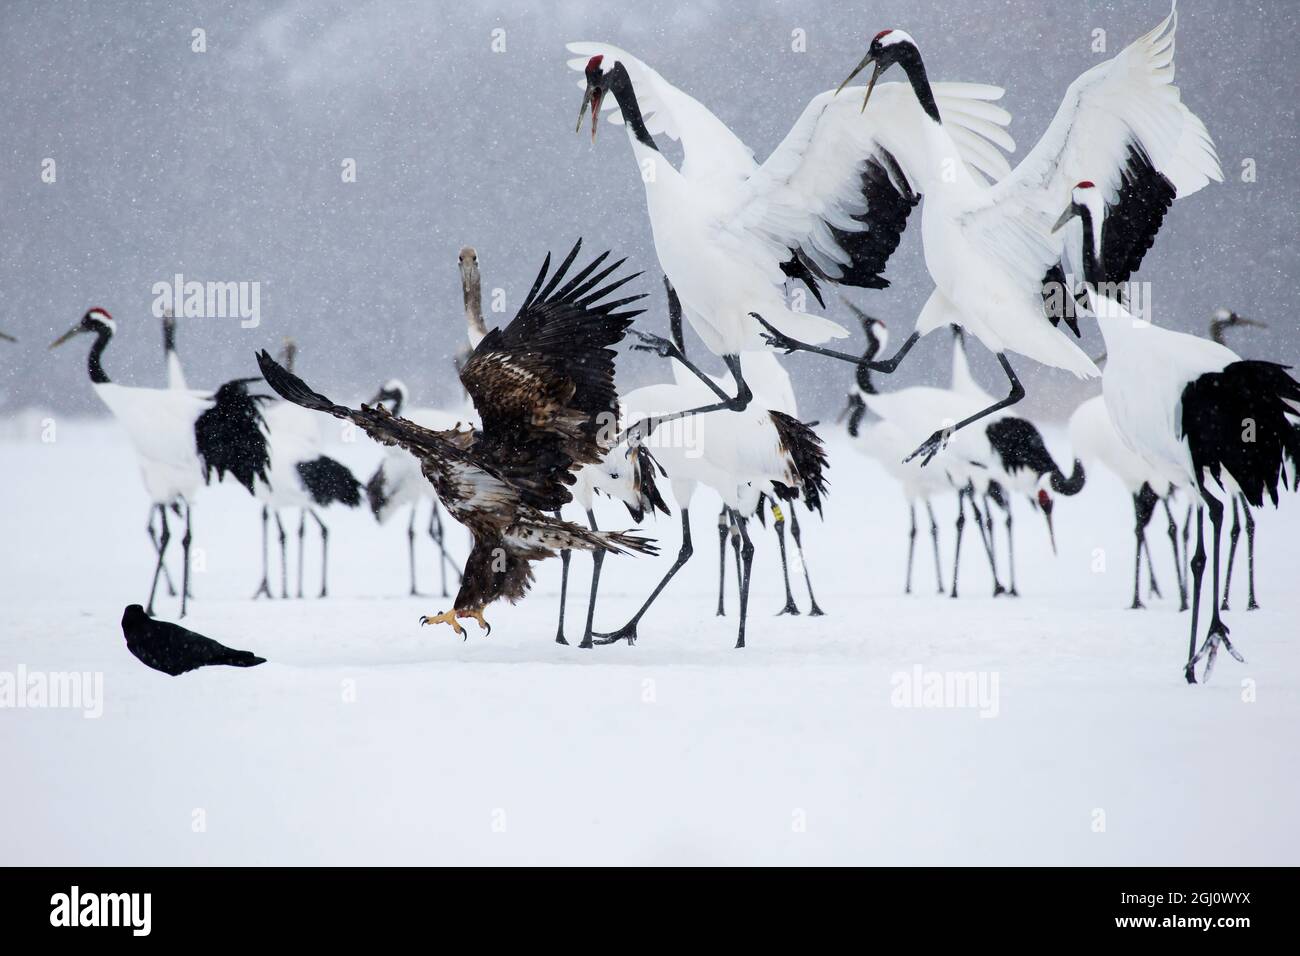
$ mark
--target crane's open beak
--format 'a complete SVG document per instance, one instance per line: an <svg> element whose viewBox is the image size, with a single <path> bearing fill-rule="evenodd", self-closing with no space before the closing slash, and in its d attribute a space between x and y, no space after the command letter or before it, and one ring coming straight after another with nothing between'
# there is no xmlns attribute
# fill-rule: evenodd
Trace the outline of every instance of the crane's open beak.
<svg viewBox="0 0 1300 956"><path fill-rule="evenodd" d="M1071 203L1063 212L1053 226L1051 232L1054 233L1061 229L1077 215L1077 210L1075 204Z"/></svg>
<svg viewBox="0 0 1300 956"><path fill-rule="evenodd" d="M591 126L591 133L592 143L595 144L601 102L604 92L590 83L588 83L581 106L575 129L575 133L581 130L583 119L589 107L592 113Z"/></svg>
<svg viewBox="0 0 1300 956"><path fill-rule="evenodd" d="M839 86L835 92L835 96L870 63L874 63L874 70L867 86L861 110L864 112L878 78L884 69L880 63L874 59L873 55L868 53Z"/></svg>
<svg viewBox="0 0 1300 956"><path fill-rule="evenodd" d="M51 350L65 343L84 330L78 325L70 329L50 344L49 349Z"/></svg>
<svg viewBox="0 0 1300 956"><path fill-rule="evenodd" d="M1057 548L1054 535L1053 514L1054 503L1051 497L1044 491L1040 491L1038 497L1038 501L1044 515L1049 535L1049 537L1054 557L1057 553Z"/></svg>

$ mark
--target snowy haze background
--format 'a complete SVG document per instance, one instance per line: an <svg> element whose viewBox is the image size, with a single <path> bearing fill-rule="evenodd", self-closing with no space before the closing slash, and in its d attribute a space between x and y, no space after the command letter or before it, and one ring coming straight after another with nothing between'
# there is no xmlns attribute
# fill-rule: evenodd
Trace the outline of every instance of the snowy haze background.
<svg viewBox="0 0 1300 956"><path fill-rule="evenodd" d="M640 288L653 293L646 327L664 327L662 292L641 190L622 129L606 126L596 147L572 130L581 95L566 64L565 41L596 38L625 46L710 107L764 159L811 97L842 80L879 28L906 27L920 43L932 77L1004 84L1020 157L1045 130L1069 81L1102 57L1089 49L1094 28L1107 30L1108 57L1165 17L1165 0L1128 3L812 3L722 3L643 0L539 4L502 0L472 3L5 3L0 10L0 127L0 326L22 340L0 351L0 409L37 405L68 413L102 412L85 380L83 347L49 355L44 347L93 304L109 308L121 328L105 365L123 383L160 384L163 375L158 324L149 314L152 284L182 271L190 279L261 281L261 327L245 330L233 319L182 320L180 344L192 385L209 385L254 371L252 352L295 335L309 380L341 396L369 395L381 379L400 375L423 403L456 396L449 357L463 338L456 254L462 243L478 247L487 291L501 286L511 315L548 249L563 252L581 234L591 252L610 247L648 273ZM1226 180L1177 205L1146 263L1159 323L1202 332L1211 309L1226 304L1272 325L1241 351L1292 361L1299 352L1289 284L1296 271L1295 81L1298 8L1292 5L1183 0L1176 57L1183 98L1206 122L1220 150ZM889 267L890 290L849 294L904 335L931 288L921 256L918 216ZM838 409L850 375L797 355L788 360L807 414ZM1036 412L1061 417L1091 388L1021 361ZM948 343L932 335L897 379L902 384L947 380ZM638 357L623 369L629 387L664 373ZM989 385L999 381L992 358L977 348L976 369ZM42 184L39 164L56 159L58 183ZM357 182L340 182L344 157L357 160ZM207 53L190 50L194 27L207 30ZM1257 161L1258 182L1240 182L1245 157ZM791 32L806 30L807 53L791 53ZM496 28L505 29L506 53L490 51Z"/></svg>

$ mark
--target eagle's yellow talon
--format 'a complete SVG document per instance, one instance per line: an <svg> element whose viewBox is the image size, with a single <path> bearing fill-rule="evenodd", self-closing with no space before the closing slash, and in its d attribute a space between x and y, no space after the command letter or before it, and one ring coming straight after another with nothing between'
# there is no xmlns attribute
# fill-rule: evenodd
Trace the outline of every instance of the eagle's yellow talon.
<svg viewBox="0 0 1300 956"><path fill-rule="evenodd" d="M451 625L455 633L463 638L467 637L465 630L458 623L456 619L458 613L453 609L433 616L423 615L419 618L422 626L432 624L445 623Z"/></svg>
<svg viewBox="0 0 1300 956"><path fill-rule="evenodd" d="M461 610L457 612L457 616L465 618L471 618L477 621L481 629L486 631L490 636L491 626L484 618L482 608L470 610Z"/></svg>

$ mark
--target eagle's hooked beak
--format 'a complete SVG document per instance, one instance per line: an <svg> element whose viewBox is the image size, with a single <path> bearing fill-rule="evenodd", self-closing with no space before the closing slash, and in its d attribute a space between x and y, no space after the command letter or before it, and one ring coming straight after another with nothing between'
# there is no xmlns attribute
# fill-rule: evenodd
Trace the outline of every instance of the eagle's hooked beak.
<svg viewBox="0 0 1300 956"><path fill-rule="evenodd" d="M839 86L835 92L835 96L870 63L874 63L874 69L866 89L861 110L864 112L877 80L884 68L869 52Z"/></svg>

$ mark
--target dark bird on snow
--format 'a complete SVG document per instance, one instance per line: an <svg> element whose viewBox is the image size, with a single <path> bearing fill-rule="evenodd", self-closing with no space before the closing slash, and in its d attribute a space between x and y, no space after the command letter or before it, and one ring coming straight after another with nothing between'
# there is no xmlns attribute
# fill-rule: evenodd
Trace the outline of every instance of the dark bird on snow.
<svg viewBox="0 0 1300 956"><path fill-rule="evenodd" d="M525 595L533 580L531 564L566 549L618 553L657 554L653 541L633 534L591 530L553 516L569 501L577 470L601 461L618 440L618 402L614 379L614 348L641 310L615 311L644 297L636 295L611 301L600 301L637 275L629 275L601 285L625 260L600 268L610 253L604 252L570 278L567 274L581 247L580 239L552 276L549 253L521 309L507 326L489 331L461 369L460 378L482 422L481 430L431 430L392 414L381 406L344 407L317 393L262 351L257 359L269 385L285 400L356 423L379 443L403 447L419 460L422 472L449 513L469 529L474 540L452 610L421 618L421 624L447 623L462 637L466 634L457 619L474 618L485 631L484 608L500 597L515 603Z"/></svg>
<svg viewBox="0 0 1300 956"><path fill-rule="evenodd" d="M128 650L143 663L156 670L174 676L206 666L221 665L249 667L265 663L265 659L247 651L231 649L214 640L173 623L153 619L147 615L140 604L132 604L125 608L121 623Z"/></svg>

